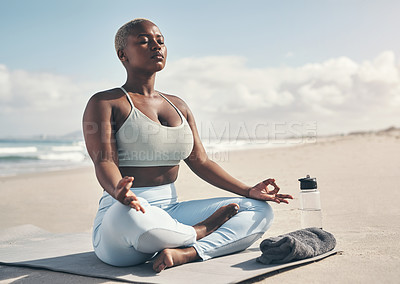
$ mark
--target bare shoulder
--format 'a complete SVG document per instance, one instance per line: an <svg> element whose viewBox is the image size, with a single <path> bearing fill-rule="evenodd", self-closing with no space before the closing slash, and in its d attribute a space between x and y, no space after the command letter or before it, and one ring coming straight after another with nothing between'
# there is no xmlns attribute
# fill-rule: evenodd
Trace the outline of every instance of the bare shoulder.
<svg viewBox="0 0 400 284"><path fill-rule="evenodd" d="M162 94L169 99L180 111L186 118L188 118L188 114L191 114L190 109L186 102L181 98L175 95L168 94L162 93Z"/></svg>
<svg viewBox="0 0 400 284"><path fill-rule="evenodd" d="M122 100L120 99L124 97L123 93L120 89L117 88L101 91L93 95L89 100L86 106L84 113L84 119L93 119L95 118L103 120L111 116L114 109L118 108L118 106Z"/></svg>
<svg viewBox="0 0 400 284"><path fill-rule="evenodd" d="M115 89L111 89L98 92L93 95L92 96L89 100L89 104L90 102L97 103L103 103L112 102L113 100L117 100L124 96L124 95L120 89L118 88L113 88Z"/></svg>

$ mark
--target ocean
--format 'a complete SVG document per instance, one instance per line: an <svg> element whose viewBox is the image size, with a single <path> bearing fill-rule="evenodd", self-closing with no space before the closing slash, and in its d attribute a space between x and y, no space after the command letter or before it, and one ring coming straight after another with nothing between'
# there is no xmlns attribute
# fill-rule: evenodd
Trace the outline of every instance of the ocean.
<svg viewBox="0 0 400 284"><path fill-rule="evenodd" d="M86 150L84 141L80 139L0 139L0 177L21 175L22 174L77 168L91 165L91 160ZM230 152L240 150L270 148L295 146L296 145L315 142L315 137L313 138L301 138L277 140L238 139L230 140L213 140L203 139L204 146L210 158L216 162L227 161Z"/></svg>
<svg viewBox="0 0 400 284"><path fill-rule="evenodd" d="M0 139L0 176L13 176L22 174L66 169L80 167L90 164L90 159L85 148L83 140L41 139Z"/></svg>

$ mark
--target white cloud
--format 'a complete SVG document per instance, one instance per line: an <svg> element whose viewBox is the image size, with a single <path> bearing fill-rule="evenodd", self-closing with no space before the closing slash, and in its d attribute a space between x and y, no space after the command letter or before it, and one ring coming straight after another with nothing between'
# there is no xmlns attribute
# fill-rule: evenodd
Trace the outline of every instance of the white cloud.
<svg viewBox="0 0 400 284"><path fill-rule="evenodd" d="M9 70L5 65L0 65L0 136L26 135L41 134L63 134L80 129L80 124L82 113L88 99L92 94L100 89L105 87L105 84L99 83L94 83L78 82L66 76L44 73L30 72L23 70Z"/></svg>
<svg viewBox="0 0 400 284"><path fill-rule="evenodd" d="M0 77L2 92L0 93L1 111L13 110L18 109L21 111L28 109L34 111L46 111L52 108L72 104L82 96L82 87L73 82L70 78L63 76L46 73L40 73L28 72L23 70L9 71L5 65L0 65L1 74Z"/></svg>
<svg viewBox="0 0 400 284"><path fill-rule="evenodd" d="M382 53L378 56L372 61L366 61L361 64L359 70L358 75L360 79L364 82L373 82L391 84L395 84L395 85L399 83L399 67L396 65L394 52L387 51Z"/></svg>
<svg viewBox="0 0 400 284"><path fill-rule="evenodd" d="M189 104L195 115L198 123L217 122L241 125L245 122L255 129L257 125L263 125L274 122L297 123L317 122L319 134L383 128L392 125L400 126L400 67L394 53L386 50L373 59L358 63L346 57L333 58L319 63L311 63L299 67L251 68L247 66L245 58L233 56L219 57L186 58L168 63L166 70L158 74L157 86L160 90L180 96ZM90 95L102 89L116 86L108 82L81 82L66 76L17 70L11 70L0 64L0 136L16 134L31 134L38 133L61 134L80 129L82 112Z"/></svg>
<svg viewBox="0 0 400 284"><path fill-rule="evenodd" d="M234 123L245 120L254 121L317 121L321 133L344 132L359 129L372 129L395 125L400 126L400 117L398 109L400 101L400 68L393 51L384 51L374 59L358 63L346 57L333 58L320 63L307 64L301 67L253 68L248 67L244 58L231 56L223 57L188 58L168 63L166 70L160 73L158 84L162 89L184 98L201 120L228 120Z"/></svg>

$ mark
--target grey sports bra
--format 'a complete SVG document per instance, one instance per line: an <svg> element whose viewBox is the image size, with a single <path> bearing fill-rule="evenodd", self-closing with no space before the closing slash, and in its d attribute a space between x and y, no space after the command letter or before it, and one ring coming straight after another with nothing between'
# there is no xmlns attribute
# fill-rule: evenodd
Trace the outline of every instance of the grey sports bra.
<svg viewBox="0 0 400 284"><path fill-rule="evenodd" d="M191 152L193 147L193 135L189 125L182 113L164 95L160 94L166 101L172 105L179 115L182 122L179 126L173 127L164 126L152 120L135 107L127 91L121 87L125 94L132 108L129 115L115 135L118 152L119 166L145 167L158 166L173 166L179 164L180 160L187 158Z"/></svg>

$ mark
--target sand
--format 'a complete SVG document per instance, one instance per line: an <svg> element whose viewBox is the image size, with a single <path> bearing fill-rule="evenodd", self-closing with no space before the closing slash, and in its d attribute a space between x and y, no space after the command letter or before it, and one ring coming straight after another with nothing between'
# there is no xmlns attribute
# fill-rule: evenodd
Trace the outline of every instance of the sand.
<svg viewBox="0 0 400 284"><path fill-rule="evenodd" d="M393 129L385 131L319 138L316 143L279 148L232 151L213 156L229 173L251 186L268 177L274 177L284 193L292 194L296 198L288 205L272 203L275 213L274 223L264 237L274 236L292 231L300 228L300 218L298 208L299 178L309 174L317 179L321 195L324 229L334 234L337 239L337 246L343 253L316 263L274 275L256 283L298 283L299 281L313 283L397 283L400 276L400 207L398 203L400 196L400 130ZM52 232L90 232L93 219L102 190L97 183L92 166L87 168L0 178L0 228L3 229L24 224L32 224ZM33 269L0 266L0 279L7 283L14 281L22 282L63 283L106 283L102 280ZM207 184L196 176L182 163L180 175L176 184L181 200L234 195Z"/></svg>

